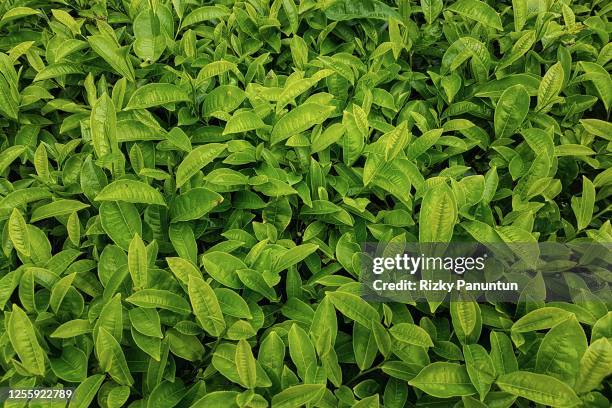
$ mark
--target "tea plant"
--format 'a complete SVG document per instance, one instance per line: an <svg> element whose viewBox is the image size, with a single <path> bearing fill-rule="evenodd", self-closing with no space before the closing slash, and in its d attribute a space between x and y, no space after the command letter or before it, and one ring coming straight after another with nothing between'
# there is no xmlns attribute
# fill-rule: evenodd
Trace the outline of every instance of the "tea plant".
<svg viewBox="0 0 612 408"><path fill-rule="evenodd" d="M69 407L371 407L438 406L449 407L570 406L609 407L612 327L610 289L594 292L574 277L570 302L546 303L541 274L533 277L519 303L368 303L360 297L359 264L363 242L433 242L534 243L547 241L610 243L612 106L610 2L558 0L462 1L422 0L261 0L200 2L191 0L6 0L0 4L0 362L0 387L77 387ZM65 403L38 400L28 406L61 406ZM597 275L609 284L612 271L601 267ZM25 401L10 401L5 407L25 407Z"/></svg>

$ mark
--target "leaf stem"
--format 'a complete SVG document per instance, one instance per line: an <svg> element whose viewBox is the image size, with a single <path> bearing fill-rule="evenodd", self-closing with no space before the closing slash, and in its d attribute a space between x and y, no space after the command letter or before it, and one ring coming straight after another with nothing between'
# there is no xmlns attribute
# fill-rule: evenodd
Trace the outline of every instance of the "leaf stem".
<svg viewBox="0 0 612 408"><path fill-rule="evenodd" d="M381 368L384 361L379 364L368 369L361 371L358 373L353 377L346 382L346 386L353 383L364 376L377 370Z"/></svg>

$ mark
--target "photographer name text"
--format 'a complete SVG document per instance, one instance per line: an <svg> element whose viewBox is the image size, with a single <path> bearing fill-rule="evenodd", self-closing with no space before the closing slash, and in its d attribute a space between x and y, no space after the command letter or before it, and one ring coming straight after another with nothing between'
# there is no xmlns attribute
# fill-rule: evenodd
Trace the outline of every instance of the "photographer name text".
<svg viewBox="0 0 612 408"><path fill-rule="evenodd" d="M447 282L440 280L435 281L433 280L422 279L417 281L407 280L402 280L395 282L387 282L380 279L372 281L372 288L376 291L430 291L434 292L443 291L449 292L456 291L517 291L519 288L517 282L505 282L501 281L489 282L470 282L463 280L459 280L452 282Z"/></svg>

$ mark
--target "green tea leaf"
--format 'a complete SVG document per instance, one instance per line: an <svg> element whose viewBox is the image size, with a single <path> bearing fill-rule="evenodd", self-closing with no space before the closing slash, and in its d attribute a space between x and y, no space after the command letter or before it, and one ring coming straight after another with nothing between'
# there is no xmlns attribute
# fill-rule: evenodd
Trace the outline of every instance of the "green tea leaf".
<svg viewBox="0 0 612 408"><path fill-rule="evenodd" d="M421 204L421 210L419 218L419 242L448 242L452 237L457 216L457 205L452 191L444 182L427 190Z"/></svg>
<svg viewBox="0 0 612 408"><path fill-rule="evenodd" d="M529 96L522 85L515 85L505 90L498 101L496 106L494 119L495 123L495 133L496 137L501 138L511 136L521 125L525 119L529 110Z"/></svg>
<svg viewBox="0 0 612 408"><path fill-rule="evenodd" d="M558 62L551 67L545 74L541 81L538 89L536 110L540 110L548 108L554 102L562 88L564 77L564 72L560 63Z"/></svg>
<svg viewBox="0 0 612 408"><path fill-rule="evenodd" d="M249 344L244 340L240 340L237 345L235 358L238 374L243 384L248 388L254 388L256 383L256 362Z"/></svg>
<svg viewBox="0 0 612 408"><path fill-rule="evenodd" d="M396 340L417 346L424 347L433 347L433 343L428 333L420 327L411 323L399 323L390 328L389 332Z"/></svg>
<svg viewBox="0 0 612 408"><path fill-rule="evenodd" d="M459 364L443 362L435 362L424 367L413 379L408 382L411 386L418 388L430 395L440 398L447 398L455 396L471 395L476 393L465 366Z"/></svg>
<svg viewBox="0 0 612 408"><path fill-rule="evenodd" d="M290 137L305 131L311 127L324 121L328 118L335 108L328 106L324 106L313 103L305 103L292 110L280 118L273 128L270 137L270 143L275 144L279 143Z"/></svg>
<svg viewBox="0 0 612 408"><path fill-rule="evenodd" d="M578 230L586 228L591 221L593 214L595 202L595 188L592 182L587 178L583 176L583 193L580 199L576 197L572 197L571 202L572 209L576 217Z"/></svg>
<svg viewBox="0 0 612 408"><path fill-rule="evenodd" d="M569 386L555 378L546 375L533 373L525 371L518 371L511 373L502 375L497 379L496 384L504 391L522 397L540 404L555 406L574 406L580 404L580 400Z"/></svg>
<svg viewBox="0 0 612 408"><path fill-rule="evenodd" d="M322 397L324 389L324 385L318 384L301 384L299 385L295 385L285 389L272 397L272 405L276 408L286 408L300 406L309 403L314 403Z"/></svg>
<svg viewBox="0 0 612 408"><path fill-rule="evenodd" d="M168 310L180 314L188 314L191 312L191 308L185 299L178 295L166 290L154 289L144 289L135 293L125 300L137 306L145 308L159 308Z"/></svg>
<svg viewBox="0 0 612 408"><path fill-rule="evenodd" d="M156 83L154 84L149 84L139 88L133 93L125 109L143 109L190 100L189 95L180 87L174 84L162 83Z"/></svg>
<svg viewBox="0 0 612 408"><path fill-rule="evenodd" d="M571 316L573 314L567 311L554 307L545 307L531 311L513 324L512 330L520 333L546 329L550 328L562 322Z"/></svg>
<svg viewBox="0 0 612 408"><path fill-rule="evenodd" d="M140 236L136 232L130 243L128 251L128 267L132 280L135 291L136 290L147 288L149 284L148 269L148 262L146 248Z"/></svg>
<svg viewBox="0 0 612 408"><path fill-rule="evenodd" d="M93 35L88 37L87 37L90 47L101 57L118 73L132 82L135 80L135 76L134 69L126 53L127 49L125 47L121 48L112 39L105 35Z"/></svg>
<svg viewBox="0 0 612 408"><path fill-rule="evenodd" d="M497 12L490 6L488 4L478 0L459 0L451 5L448 9L469 19L472 19L486 26L499 30L503 30L501 20Z"/></svg>
<svg viewBox="0 0 612 408"><path fill-rule="evenodd" d="M46 373L45 353L38 341L34 330L34 326L24 311L18 305L13 305L11 314L7 322L7 333L12 346L24 367L33 374L42 376Z"/></svg>
<svg viewBox="0 0 612 408"><path fill-rule="evenodd" d="M329 292L326 294L334 305L342 314L366 327L374 320L378 321L380 318L376 310L361 298L353 294L338 291L334 292Z"/></svg>
<svg viewBox="0 0 612 408"><path fill-rule="evenodd" d="M226 149L226 145L217 143L210 143L196 148L189 153L186 157L179 165L176 174L176 179L177 187L180 187L184 184L195 174L206 165L210 163Z"/></svg>
<svg viewBox="0 0 612 408"><path fill-rule="evenodd" d="M590 344L586 351L581 357L578 376L576 381L575 390L579 393L584 393L594 389L608 376L611 374L612 350L612 346L607 338L600 338Z"/></svg>
<svg viewBox="0 0 612 408"><path fill-rule="evenodd" d="M27 257L31 256L31 242L30 237L26 223L20 211L15 208L12 213L8 221L8 234L15 249Z"/></svg>
<svg viewBox="0 0 612 408"><path fill-rule="evenodd" d="M167 42L161 32L160 20L155 12L150 10L144 10L138 15L134 21L134 32L135 36L134 49L136 55L147 63L155 62L160 57L164 50ZM141 104L145 101L140 100Z"/></svg>
<svg viewBox="0 0 612 408"><path fill-rule="evenodd" d="M111 183L102 189L95 199L95 201L122 201L132 203L138 203L153 204L165 206L166 204L164 199L158 190L142 182L126 179L124 180L119 180Z"/></svg>
<svg viewBox="0 0 612 408"><path fill-rule="evenodd" d="M480 344L463 345L463 354L465 359L466 367L469 376L480 397L481 401L483 401L496 377L496 370L491 358L484 348Z"/></svg>
<svg viewBox="0 0 612 408"><path fill-rule="evenodd" d="M134 380L130 372L124 355L119 344L112 335L103 328L101 328L98 334L95 347L101 368L105 370L117 383L124 385L131 386Z"/></svg>
<svg viewBox="0 0 612 408"><path fill-rule="evenodd" d="M570 316L567 320L558 324L550 329L543 339L537 352L536 369L537 372L555 377L568 384L573 385L577 376L581 357L582 357L587 349L587 341L586 336L582 328L574 316Z"/></svg>
<svg viewBox="0 0 612 408"><path fill-rule="evenodd" d="M216 294L208 284L199 277L189 276L189 296L193 311L200 325L209 333L214 336L220 336L226 326L225 321L220 308Z"/></svg>
<svg viewBox="0 0 612 408"><path fill-rule="evenodd" d="M74 396L70 399L69 408L84 408L90 406L105 378L104 374L94 374L83 381L79 385L74 392Z"/></svg>

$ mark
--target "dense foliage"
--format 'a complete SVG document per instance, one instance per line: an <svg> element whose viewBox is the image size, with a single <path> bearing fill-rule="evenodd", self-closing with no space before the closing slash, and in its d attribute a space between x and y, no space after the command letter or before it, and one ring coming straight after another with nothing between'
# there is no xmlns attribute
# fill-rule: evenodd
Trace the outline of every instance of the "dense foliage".
<svg viewBox="0 0 612 408"><path fill-rule="evenodd" d="M610 216L612 124L608 121L612 99L610 24L611 3L602 1L540 0L487 1L399 0L221 0L207 6L193 0L6 0L0 4L0 310L0 387L78 387L70 407L294 407L395 407L413 406L501 407L534 405L608 407L612 366L612 319L610 289L594 293L576 279L571 302L545 303L541 275L534 276L522 304L482 303L369 304L359 296L360 245L367 241L422 242L612 242ZM611 282L610 270L601 269L600 279Z"/></svg>

